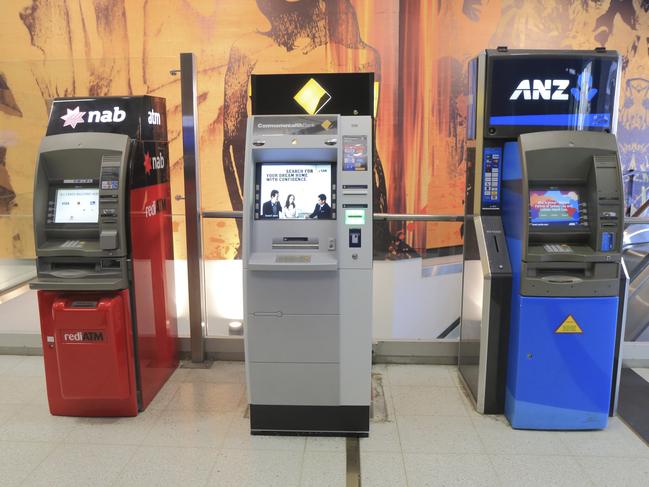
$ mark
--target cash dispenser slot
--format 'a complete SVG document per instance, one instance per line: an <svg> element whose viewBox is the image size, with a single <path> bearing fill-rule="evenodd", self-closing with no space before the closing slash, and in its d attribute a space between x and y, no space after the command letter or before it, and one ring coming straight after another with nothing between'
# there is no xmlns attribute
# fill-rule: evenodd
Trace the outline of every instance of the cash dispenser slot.
<svg viewBox="0 0 649 487"><path fill-rule="evenodd" d="M310 239L307 237L283 237L280 239L274 239L271 247L275 250L309 250L319 250L319 239Z"/></svg>

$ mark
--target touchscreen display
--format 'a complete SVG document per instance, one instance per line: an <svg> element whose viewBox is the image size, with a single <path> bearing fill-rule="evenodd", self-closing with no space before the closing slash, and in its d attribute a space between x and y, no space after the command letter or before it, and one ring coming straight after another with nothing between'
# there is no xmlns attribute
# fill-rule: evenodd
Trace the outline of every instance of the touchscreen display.
<svg viewBox="0 0 649 487"><path fill-rule="evenodd" d="M555 225L568 226L576 226L580 224L580 200L579 193L575 190L564 190L552 188L550 189L534 189L529 191L530 201L530 224L533 226L551 226Z"/></svg>
<svg viewBox="0 0 649 487"><path fill-rule="evenodd" d="M332 163L262 163L258 171L258 177L255 214L257 219L331 219L335 218L334 206L332 202Z"/></svg>
<svg viewBox="0 0 649 487"><path fill-rule="evenodd" d="M58 224L65 223L98 223L99 188L68 189L61 188L56 190L56 198L54 222Z"/></svg>

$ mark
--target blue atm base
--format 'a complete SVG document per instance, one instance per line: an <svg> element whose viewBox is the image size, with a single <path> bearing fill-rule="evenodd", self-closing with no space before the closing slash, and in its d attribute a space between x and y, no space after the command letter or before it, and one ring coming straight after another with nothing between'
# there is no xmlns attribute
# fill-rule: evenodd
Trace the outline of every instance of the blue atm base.
<svg viewBox="0 0 649 487"><path fill-rule="evenodd" d="M518 295L513 298L505 413L513 428L521 429L575 430L580 429L602 429L607 426L613 367L618 297L599 297L589 298L527 297Z"/></svg>

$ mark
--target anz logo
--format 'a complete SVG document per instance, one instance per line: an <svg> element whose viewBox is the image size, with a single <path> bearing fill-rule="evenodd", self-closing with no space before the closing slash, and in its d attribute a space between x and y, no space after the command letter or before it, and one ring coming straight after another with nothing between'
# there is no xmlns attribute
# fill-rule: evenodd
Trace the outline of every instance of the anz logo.
<svg viewBox="0 0 649 487"><path fill-rule="evenodd" d="M513 101L519 99L522 95L524 100L536 100L559 101L569 100L571 94L577 101L581 101L582 97L586 97L589 103L599 90L592 88L592 76L583 73L578 76L577 83L577 87L573 87L568 94L566 91L569 87L571 81L566 79L524 80L520 81L518 85L512 94L509 99Z"/></svg>

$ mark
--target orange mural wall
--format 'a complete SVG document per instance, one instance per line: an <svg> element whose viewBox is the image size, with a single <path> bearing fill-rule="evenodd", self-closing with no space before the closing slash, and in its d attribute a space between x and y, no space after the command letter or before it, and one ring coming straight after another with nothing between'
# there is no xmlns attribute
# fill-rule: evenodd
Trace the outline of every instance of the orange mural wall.
<svg viewBox="0 0 649 487"><path fill-rule="evenodd" d="M46 123L49 103L53 97L147 94L166 97L174 199L176 255L184 256L183 196L179 79L169 73L178 66L179 52L195 52L198 63L200 150L203 208L216 211L241 208L241 182L249 74L258 73L374 71L380 84L377 118L377 151L381 168L375 175L381 211L447 214L462 214L464 187L464 145L467 62L483 49L506 45L512 48L590 49L603 44L625 56L618 136L625 169L637 172L633 205L637 207L646 199L649 139L649 7L645 1L527 0L466 0L462 1L394 0L86 0L3 0L0 18L0 258L34 256L30 213L35 154ZM392 224L391 233L405 229L407 242L418 250L461 245L459 224L433 224ZM205 221L204 232L205 257L212 259L235 258L239 252L239 230L233 221Z"/></svg>

